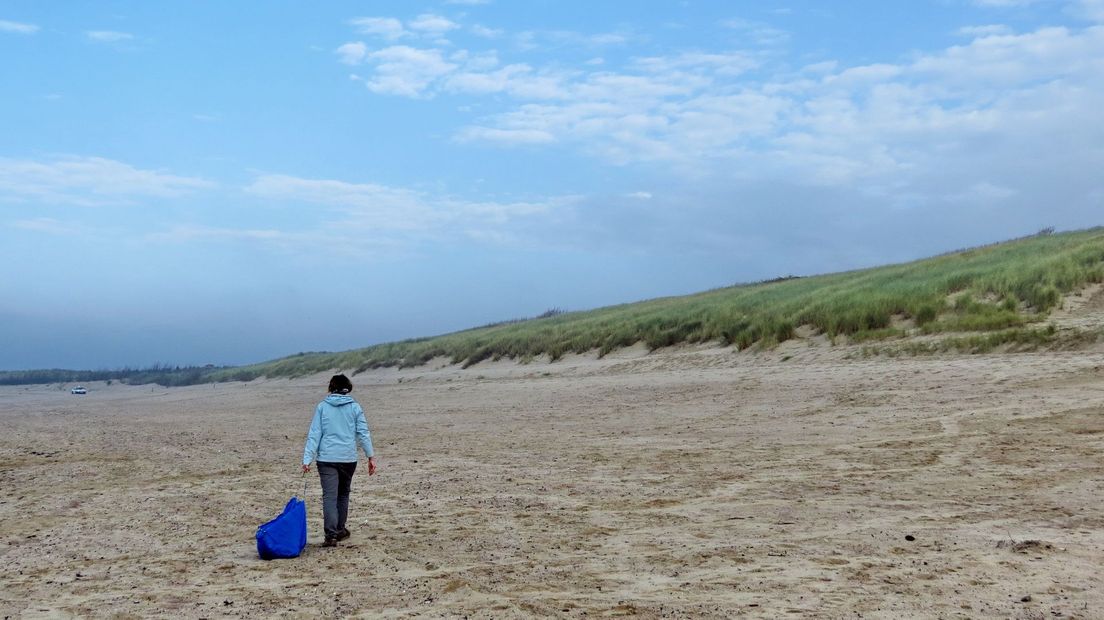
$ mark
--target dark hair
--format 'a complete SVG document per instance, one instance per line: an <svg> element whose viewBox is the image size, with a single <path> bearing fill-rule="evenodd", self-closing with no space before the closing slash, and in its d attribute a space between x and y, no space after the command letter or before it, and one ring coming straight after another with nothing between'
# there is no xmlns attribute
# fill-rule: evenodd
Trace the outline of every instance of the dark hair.
<svg viewBox="0 0 1104 620"><path fill-rule="evenodd" d="M328 391L331 393L335 393L346 394L352 392L353 386L349 378L343 374L339 374L332 377L329 382Z"/></svg>

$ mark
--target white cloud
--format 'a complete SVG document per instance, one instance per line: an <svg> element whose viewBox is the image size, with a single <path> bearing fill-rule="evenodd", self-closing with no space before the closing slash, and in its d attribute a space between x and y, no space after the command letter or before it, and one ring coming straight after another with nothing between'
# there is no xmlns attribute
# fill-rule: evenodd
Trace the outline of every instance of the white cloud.
<svg viewBox="0 0 1104 620"><path fill-rule="evenodd" d="M273 241L289 241L297 239L310 239L317 238L312 235L289 233L273 229L239 229L192 225L178 225L166 231L151 234L146 238L157 241L171 241L178 242L199 239L221 239L244 240Z"/></svg>
<svg viewBox="0 0 1104 620"><path fill-rule="evenodd" d="M868 84L885 82L901 75L903 68L897 65L889 64L873 64L849 68L832 75L826 77L824 83L835 87L860 88Z"/></svg>
<svg viewBox="0 0 1104 620"><path fill-rule="evenodd" d="M413 20L408 22L407 25L411 30L435 35L439 35L452 30L459 28L458 24L439 15L426 13L419 15Z"/></svg>
<svg viewBox="0 0 1104 620"><path fill-rule="evenodd" d="M513 64L497 68L490 67L468 61L462 70L444 77L440 87L447 92L471 94L507 93L519 99L534 99L538 100L567 98L570 94L565 87L568 76L562 73L539 73L527 64Z"/></svg>
<svg viewBox="0 0 1104 620"><path fill-rule="evenodd" d="M853 187L886 200L940 200L948 203L997 204L1027 199L1018 177L1001 171L997 161L1011 170L1015 157L1030 159L1052 149L1049 135L1070 136L1084 152L1078 167L1100 159L1090 121L1104 103L1104 87L1097 77L1104 72L1104 27L1048 27L1021 34L1002 24L963 27L964 43L897 61L852 65L829 59L795 69L775 65L770 54L717 50L688 51L634 58L621 62L537 65L500 60L498 53L398 46L366 54L366 83L374 92L413 97L431 97L441 92L474 97L496 96L495 106L462 106L462 110L500 109L457 128L452 137L456 142L539 148L555 144L616 165L661 164L674 174L692 178L720 174L733 179L784 179L807 184ZM588 42L595 37L567 32L530 32L514 35L519 47ZM764 25L733 21L726 25L748 37ZM952 160L966 175L947 175L942 186L935 179ZM784 33L767 33L757 41L774 45L784 39ZM1077 7L1104 8L1104 0L1080 0ZM988 153L994 163L973 161L979 151ZM993 152L995 140L1015 141Z"/></svg>
<svg viewBox="0 0 1104 620"><path fill-rule="evenodd" d="M983 7L992 7L1001 8L1027 6L1038 2L1041 0L973 0L973 4Z"/></svg>
<svg viewBox="0 0 1104 620"><path fill-rule="evenodd" d="M460 92L472 94L480 94L502 92L506 90L515 80L517 76L531 73L531 68L526 65L517 64L500 68L494 71L467 71L450 75L444 89L453 92Z"/></svg>
<svg viewBox="0 0 1104 620"><path fill-rule="evenodd" d="M643 200L649 200L653 197L652 193L645 191L638 191L627 194L628 197Z"/></svg>
<svg viewBox="0 0 1104 620"><path fill-rule="evenodd" d="M685 52L674 55L655 57L645 57L636 59L633 64L634 68L653 73L670 73L680 71L685 71L699 74L706 73L713 73L723 76L736 76L744 73L759 66L761 62L743 53L718 53Z"/></svg>
<svg viewBox="0 0 1104 620"><path fill-rule="evenodd" d="M499 66L499 60L498 53L494 50L476 53L472 53L466 50L458 50L449 56L449 60L463 65L463 70L468 71L491 71Z"/></svg>
<svg viewBox="0 0 1104 620"><path fill-rule="evenodd" d="M1077 16L1098 23L1104 23L1104 0L1080 0L1070 7L1070 11Z"/></svg>
<svg viewBox="0 0 1104 620"><path fill-rule="evenodd" d="M38 233L65 236L70 236L82 233L84 230L79 224L69 221L63 221L52 218L43 217L25 220L18 220L11 223L11 226L19 229Z"/></svg>
<svg viewBox="0 0 1104 620"><path fill-rule="evenodd" d="M790 37L788 32L763 23L740 19L731 19L722 21L721 26L737 31L741 39L765 47L770 47L782 45L788 42Z"/></svg>
<svg viewBox="0 0 1104 620"><path fill-rule="evenodd" d="M577 202L578 197L564 196L532 201L472 200L373 183L354 183L332 179L316 179L276 174L261 174L242 190L247 194L261 199L270 208L286 204L301 210L305 204L315 213L312 224L289 230L270 228L238 228L218 225L184 224L146 234L145 239L153 243L238 242L256 243L288 252L314 252L324 244L333 255L360 258L392 258L414 251L424 244L449 240L472 241L480 243L506 243L526 238L525 231ZM55 232L56 222L44 219L12 223L23 228Z"/></svg>
<svg viewBox="0 0 1104 620"><path fill-rule="evenodd" d="M32 34L36 33L40 30L39 26L32 24L4 20L0 20L0 32L6 32L20 34Z"/></svg>
<svg viewBox="0 0 1104 620"><path fill-rule="evenodd" d="M368 232L388 231L419 235L447 235L462 228L468 230L483 229L494 230L515 220L547 213L569 202L571 198L557 198L539 202L516 201L506 202L461 200L445 196L436 196L413 190L369 183L353 183L329 179L309 179L285 175L261 175L246 189L247 193L277 200L309 203L332 209L342 214L341 227L345 230L360 230Z"/></svg>
<svg viewBox="0 0 1104 620"><path fill-rule="evenodd" d="M423 205L420 195L410 190L375 184L357 184L334 180L308 179L285 175L262 175L246 188L247 193L271 198L337 207L349 213L356 213L358 221L370 221L373 227L392 229L419 229L429 225L434 218L431 210Z"/></svg>
<svg viewBox="0 0 1104 620"><path fill-rule="evenodd" d="M509 145L544 144L554 142L556 138L551 132L539 129L508 129L472 126L461 129L456 134L455 139L460 142L488 142Z"/></svg>
<svg viewBox="0 0 1104 620"><path fill-rule="evenodd" d="M461 28L461 25L443 16L431 13L423 13L404 23L399 19L391 17L361 17L353 18L349 22L357 32L393 42L403 38L418 39L440 45L449 45L449 41L443 37L449 32ZM495 31L475 26L472 30L481 36L494 37Z"/></svg>
<svg viewBox="0 0 1104 620"><path fill-rule="evenodd" d="M529 31L524 31L513 34L512 39L514 44L519 50L526 51L536 50L540 47L536 42L536 33Z"/></svg>
<svg viewBox="0 0 1104 620"><path fill-rule="evenodd" d="M1104 50L1104 28L1096 27L1077 33L1062 27L1047 27L1028 34L982 36L963 46L954 46L940 53L921 57L911 65L904 68L912 78L921 78L930 82L931 88L956 92L977 99L1008 95L1007 89L1031 88L1036 80L1058 79L1064 76L1084 75L1086 71L1099 70L1101 54Z"/></svg>
<svg viewBox="0 0 1104 620"><path fill-rule="evenodd" d="M743 55L690 53L669 57L653 57L638 59L634 64L640 75L603 71L538 70L524 63L499 66L496 53L471 54L464 50L456 51L446 60L440 50L396 46L365 55L366 59L375 66L376 76L365 80L375 92L416 97L428 96L437 91L468 94L506 93L519 100L629 101L642 99L657 101L665 97L686 95L709 85L718 77L732 77L753 68L757 64Z"/></svg>
<svg viewBox="0 0 1104 620"><path fill-rule="evenodd" d="M378 36L388 40L395 40L408 34L400 20L393 18L369 17L359 17L350 20L350 24L359 32L363 34Z"/></svg>
<svg viewBox="0 0 1104 620"><path fill-rule="evenodd" d="M457 75L449 79L449 88L471 92L504 92L522 100L546 99L549 104L527 103L511 111L486 118L481 126L466 126L454 136L462 142L483 141L508 145L565 142L578 144L588 152L616 162L675 160L685 162L697 157L723 154L744 136L761 136L769 131L785 101L751 91L712 92L721 83L754 66L754 62L739 54L686 53L667 57L639 58L630 65L640 72L632 74L609 71L554 75L554 88L548 88L539 99L525 89L537 77L534 70L526 66L509 66L490 73Z"/></svg>
<svg viewBox="0 0 1104 620"><path fill-rule="evenodd" d="M367 55L368 49L366 45L362 42L352 42L341 45L334 51L339 57L340 62L351 65L361 64Z"/></svg>
<svg viewBox="0 0 1104 620"><path fill-rule="evenodd" d="M124 163L104 158L67 156L45 161L0 158L0 198L19 201L34 201L83 205L95 205L111 203L128 203L137 198L171 198L215 186L210 182L200 178L175 175L159 171L143 170Z"/></svg>
<svg viewBox="0 0 1104 620"><path fill-rule="evenodd" d="M445 0L445 4L454 5L474 6L490 4L490 0Z"/></svg>
<svg viewBox="0 0 1104 620"><path fill-rule="evenodd" d="M1017 190L1007 187L993 184L985 181L981 181L970 185L963 191L957 194L952 194L946 198L951 202L960 202L972 204L991 204L1001 202L1013 197L1019 193Z"/></svg>
<svg viewBox="0 0 1104 620"><path fill-rule="evenodd" d="M407 46L393 46L366 54L365 62L372 65L375 71L372 77L365 79L366 86L375 93L415 97L425 96L427 89L436 79L453 71L458 66L445 60L440 50L432 49L418 49Z"/></svg>
<svg viewBox="0 0 1104 620"><path fill-rule="evenodd" d="M626 44L629 40L628 36L622 33L602 33L589 37L589 42L595 45L601 46L622 45Z"/></svg>
<svg viewBox="0 0 1104 620"><path fill-rule="evenodd" d="M545 47L586 47L590 48L601 47L622 46L630 42L632 37L629 33L620 31L588 34L581 32L566 30L554 30L550 31L530 31L519 33L516 38L519 47L534 49Z"/></svg>
<svg viewBox="0 0 1104 620"><path fill-rule="evenodd" d="M758 82L739 79L759 61L741 54L679 54L638 59L628 66L636 72L608 71L558 75L557 89L564 95L541 102L513 87L537 72L529 67L450 77L449 86L462 92L506 92L520 101L513 110L485 117L457 131L457 140L512 144L566 143L616 164L667 160L698 171L711 160L728 169L795 175L821 183L842 184L879 177L916 175L938 163L937 149L963 149L975 136L1004 132L1021 133L1040 127L1039 117L1058 124L1081 123L1093 116L1093 101L1104 100L1104 90L1096 78L1104 68L1104 26L1077 31L1048 27L1024 34L1011 34L999 28L980 28L969 43L921 56L908 63L845 67L832 60L804 68L800 74Z"/></svg>
<svg viewBox="0 0 1104 620"><path fill-rule="evenodd" d="M585 80L572 84L568 87L572 95L572 99L577 101L630 102L636 101L648 103L688 95L703 87L709 82L708 78L688 74L670 73L657 80L654 76L629 75L610 72L592 73Z"/></svg>
<svg viewBox="0 0 1104 620"><path fill-rule="evenodd" d="M960 35L972 38L985 37L983 36L1005 35L1012 34L1011 28L1005 25L997 24L992 25L972 26L959 28L956 32Z"/></svg>
<svg viewBox="0 0 1104 620"><path fill-rule="evenodd" d="M129 33L114 31L86 31L87 38L95 42L110 43L132 40L135 36Z"/></svg>
<svg viewBox="0 0 1104 620"><path fill-rule="evenodd" d="M375 76L365 80L375 92L416 97L431 95L437 91L472 94L506 93L520 100L572 99L586 101L603 100L654 99L688 93L709 85L718 77L731 78L757 66L757 62L742 54L724 54L686 53L668 57L652 57L637 59L633 64L639 75L606 71L575 71L560 69L536 69L527 64L517 63L501 66L495 52L475 54L462 50L453 53L446 59L440 49L395 46L367 54L362 58L375 68ZM350 62L361 60L361 47L343 47L338 50ZM585 63L591 68L601 63Z"/></svg>
<svg viewBox="0 0 1104 620"><path fill-rule="evenodd" d="M828 61L823 61L807 65L801 68L801 73L814 74L820 75L829 74L837 70L839 63L836 61L830 60Z"/></svg>
<svg viewBox="0 0 1104 620"><path fill-rule="evenodd" d="M379 233L367 238L362 232L344 231L334 226L319 226L305 230L299 229L292 231L269 228L240 228L194 224L181 224L148 233L142 238L148 243L160 246L167 244L189 245L204 242L225 243L238 247L245 243L289 254L314 253L318 247L325 246L329 257L361 260L397 254L404 248Z"/></svg>
<svg viewBox="0 0 1104 620"><path fill-rule="evenodd" d="M497 38L503 35L504 31L500 29L494 29L477 24L468 27L470 31L477 36L490 39Z"/></svg>

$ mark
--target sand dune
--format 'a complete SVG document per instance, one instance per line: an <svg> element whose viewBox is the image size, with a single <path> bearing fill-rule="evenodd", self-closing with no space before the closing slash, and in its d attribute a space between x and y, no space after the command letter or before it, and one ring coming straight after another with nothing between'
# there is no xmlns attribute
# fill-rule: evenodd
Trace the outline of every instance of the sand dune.
<svg viewBox="0 0 1104 620"><path fill-rule="evenodd" d="M320 548L320 493L314 476L306 487L312 539L302 558L264 563L256 558L252 535L301 485L298 461L307 424L326 377L170 389L94 384L84 398L52 386L0 388L0 550L5 573L0 586L0 617L101 617L508 617L563 616L885 618L1104 618L1104 355L1101 351L895 359L846 359L846 349L795 341L769 354L694 347L651 355L633 348L599 360L583 355L552 364L485 363L464 371L440 363L419 369L378 371L354 377L380 452L381 472L370 480L361 470L354 483L350 539L337 549Z"/></svg>

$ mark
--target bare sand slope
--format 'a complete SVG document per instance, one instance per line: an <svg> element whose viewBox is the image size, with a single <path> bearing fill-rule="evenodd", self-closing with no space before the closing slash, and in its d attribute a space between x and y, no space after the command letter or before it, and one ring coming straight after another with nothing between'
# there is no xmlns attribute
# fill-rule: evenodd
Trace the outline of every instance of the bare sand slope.
<svg viewBox="0 0 1104 620"><path fill-rule="evenodd" d="M580 357L553 364L483 364L463 372L451 366L367 373L353 378L373 429L382 471L369 480L363 466L354 483L350 539L337 549L320 548L320 493L313 475L308 484L311 542L302 558L268 563L255 558L255 526L275 515L301 482L298 466L305 431L326 377L172 389L94 384L84 398L53 387L0 388L0 616L35 617L345 617L502 617L561 616L888 618L1104 618L1104 354L1096 352L847 360L837 348L789 343L769 355L699 348L651 355L633 349L601 360Z"/></svg>

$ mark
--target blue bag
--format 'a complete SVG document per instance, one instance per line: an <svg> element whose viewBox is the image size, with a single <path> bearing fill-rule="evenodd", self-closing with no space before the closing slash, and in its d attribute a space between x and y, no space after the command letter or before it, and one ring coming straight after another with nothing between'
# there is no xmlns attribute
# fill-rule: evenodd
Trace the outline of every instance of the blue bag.
<svg viewBox="0 0 1104 620"><path fill-rule="evenodd" d="M286 505L282 513L272 520L262 525L257 529L256 536L258 553L263 560L298 557L306 545L307 535L307 529L306 510L304 501L298 497L292 497Z"/></svg>

